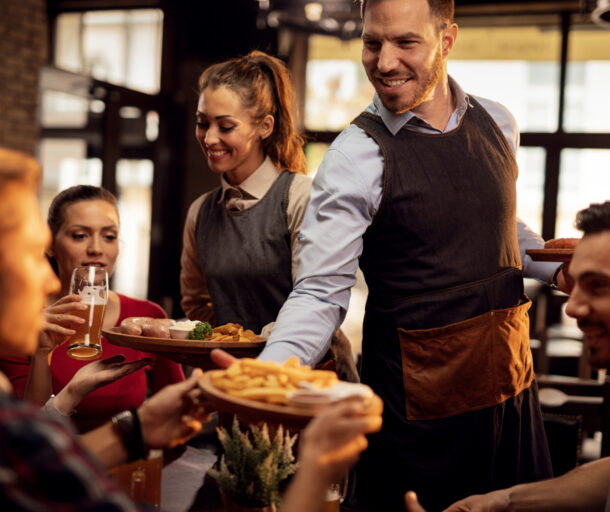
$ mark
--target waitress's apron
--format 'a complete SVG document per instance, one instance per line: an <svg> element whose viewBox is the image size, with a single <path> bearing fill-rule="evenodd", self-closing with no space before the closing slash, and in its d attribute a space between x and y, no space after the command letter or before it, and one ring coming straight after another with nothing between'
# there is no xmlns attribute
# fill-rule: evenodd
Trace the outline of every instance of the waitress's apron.
<svg viewBox="0 0 610 512"><path fill-rule="evenodd" d="M364 248L360 263L369 287L363 334L362 379L384 399L384 423L381 433L373 435L357 469L357 504L369 510L404 510L404 491L414 489L428 511L440 510L462 497L550 475L550 463L536 391L529 343L528 300L524 294L516 227L516 162L502 133L484 109L474 99L457 129L437 136L404 130L392 137L378 117L365 113L353 121L377 141L385 158L383 195L376 217L364 236Z"/></svg>
<svg viewBox="0 0 610 512"><path fill-rule="evenodd" d="M264 326L274 321L292 289L292 249L286 214L289 201L289 191L295 174L284 170L279 176L262 199L253 206L242 211L229 211L219 202L223 192L220 187L209 194L200 207L196 225L196 243L199 262L211 296L217 325L234 322L259 333ZM336 371L341 379L354 382L359 380L349 341L339 329L333 336L330 349L319 364L320 368Z"/></svg>

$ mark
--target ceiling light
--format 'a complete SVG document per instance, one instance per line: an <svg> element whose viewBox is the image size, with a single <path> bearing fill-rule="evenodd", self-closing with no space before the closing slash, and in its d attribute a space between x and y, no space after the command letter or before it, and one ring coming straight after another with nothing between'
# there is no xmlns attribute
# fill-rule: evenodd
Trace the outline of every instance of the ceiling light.
<svg viewBox="0 0 610 512"><path fill-rule="evenodd" d="M309 21L316 22L320 21L322 16L323 8L322 4L317 2L311 2L306 4L304 8L306 17Z"/></svg>

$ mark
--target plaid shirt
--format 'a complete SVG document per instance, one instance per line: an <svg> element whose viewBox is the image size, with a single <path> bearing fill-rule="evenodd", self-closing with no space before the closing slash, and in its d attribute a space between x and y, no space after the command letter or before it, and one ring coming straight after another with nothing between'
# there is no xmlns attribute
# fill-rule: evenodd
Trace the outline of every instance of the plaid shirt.
<svg viewBox="0 0 610 512"><path fill-rule="evenodd" d="M108 476L106 472L80 444L70 424L61 418L44 412L36 407L0 391L0 510L54 511L58 512L85 511L132 511L139 510Z"/></svg>

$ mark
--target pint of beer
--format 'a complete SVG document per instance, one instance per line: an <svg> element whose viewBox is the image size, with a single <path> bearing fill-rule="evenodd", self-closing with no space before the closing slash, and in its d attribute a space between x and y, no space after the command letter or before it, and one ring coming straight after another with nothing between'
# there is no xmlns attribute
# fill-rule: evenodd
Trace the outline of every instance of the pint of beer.
<svg viewBox="0 0 610 512"><path fill-rule="evenodd" d="M89 360L98 358L102 352L100 333L108 297L108 280L106 271L94 266L74 268L71 281L70 293L80 295L86 308L71 313L82 318L86 321L81 324L74 324L73 329L77 332L70 338L67 354L74 359Z"/></svg>
<svg viewBox="0 0 610 512"><path fill-rule="evenodd" d="M340 508L340 505L344 500L347 488L347 474L343 478L338 481L331 484L327 489L324 503L320 512L339 512Z"/></svg>

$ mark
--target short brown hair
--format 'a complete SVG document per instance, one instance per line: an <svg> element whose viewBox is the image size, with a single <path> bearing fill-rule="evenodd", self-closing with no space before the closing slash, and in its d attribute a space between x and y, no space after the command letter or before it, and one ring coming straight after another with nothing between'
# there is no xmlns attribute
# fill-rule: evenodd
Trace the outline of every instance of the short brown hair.
<svg viewBox="0 0 610 512"><path fill-rule="evenodd" d="M38 186L41 174L40 167L36 160L29 155L18 151L6 148L0 147L0 193L5 185L10 182L19 182L34 187Z"/></svg>
<svg viewBox="0 0 610 512"><path fill-rule="evenodd" d="M445 26L453 23L454 17L454 0L428 0L431 15L440 19ZM359 0L361 8L361 17L364 18L364 14L368 0Z"/></svg>
<svg viewBox="0 0 610 512"><path fill-rule="evenodd" d="M0 147L0 232L6 231L14 227L18 221L14 214L13 209L8 200L8 195L14 193L18 188L31 190L33 194L38 186L41 174L40 166L34 158L24 153L10 149Z"/></svg>

